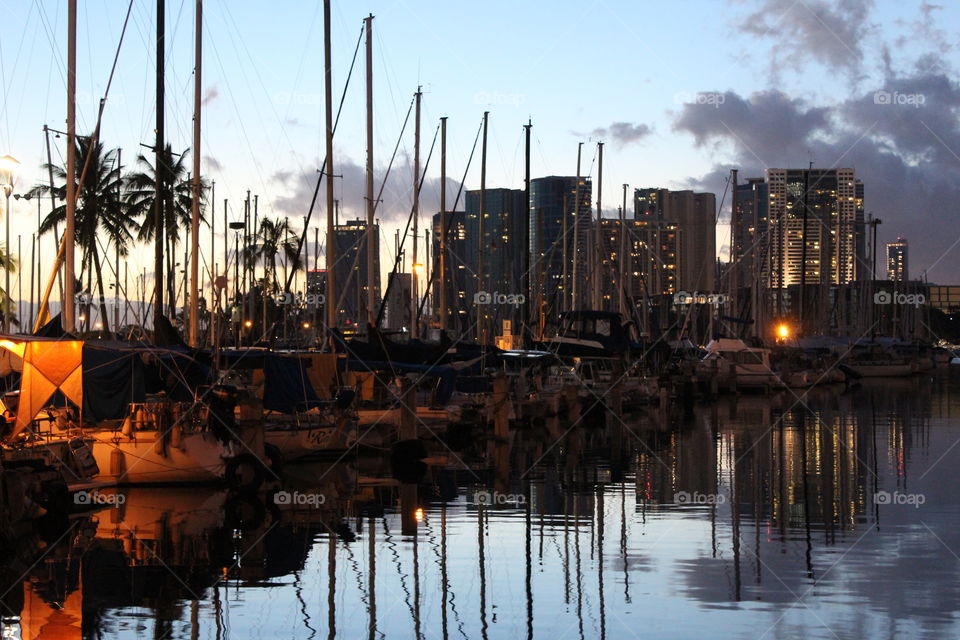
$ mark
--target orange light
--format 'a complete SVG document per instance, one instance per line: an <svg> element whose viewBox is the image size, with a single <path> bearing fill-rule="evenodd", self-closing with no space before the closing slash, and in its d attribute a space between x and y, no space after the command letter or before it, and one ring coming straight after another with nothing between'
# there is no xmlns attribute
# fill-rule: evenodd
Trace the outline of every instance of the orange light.
<svg viewBox="0 0 960 640"><path fill-rule="evenodd" d="M250 328L254 325L253 324L251 320L247 320L243 323L246 328Z"/></svg>
<svg viewBox="0 0 960 640"><path fill-rule="evenodd" d="M414 516L416 521L421 523L424 517L424 513L423 508L417 508L415 511Z"/></svg>
<svg viewBox="0 0 960 640"><path fill-rule="evenodd" d="M790 330L788 325L784 324L780 324L777 328L777 334L779 338L784 339L789 337Z"/></svg>
<svg viewBox="0 0 960 640"><path fill-rule="evenodd" d="M310 324L311 323L305 322L302 324L302 328L305 329L310 329Z"/></svg>

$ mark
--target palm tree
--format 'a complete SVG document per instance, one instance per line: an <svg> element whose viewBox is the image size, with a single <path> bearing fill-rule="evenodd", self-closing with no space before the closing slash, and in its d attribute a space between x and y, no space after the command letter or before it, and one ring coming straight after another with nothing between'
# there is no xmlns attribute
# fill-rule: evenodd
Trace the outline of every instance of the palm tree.
<svg viewBox="0 0 960 640"><path fill-rule="evenodd" d="M0 312L4 315L0 315L0 319L9 315L11 325L19 326L19 321L16 315L16 307L10 299L4 289L0 286ZM16 256L8 255L4 247L0 247L0 263L13 274L19 267L19 263Z"/></svg>
<svg viewBox="0 0 960 640"><path fill-rule="evenodd" d="M273 220L269 218L262 218L255 244L248 246L245 250L245 257L249 264L254 265L258 260L262 262L264 269L264 290L269 282L275 292L278 287L278 281L276 276L278 260L282 258L285 270L288 266L296 270L302 267L298 249L298 236L289 224L286 218Z"/></svg>
<svg viewBox="0 0 960 640"><path fill-rule="evenodd" d="M108 328L104 289L98 241L99 234L103 232L120 256L128 256L128 246L139 226L128 212L129 208L120 197L123 185L117 150L105 151L103 144L98 141L94 145L90 137L77 136L76 141L77 166L86 171L78 196L75 218L75 243L82 249L81 268L81 280L85 272L89 288L95 272L100 300L100 311L104 327ZM44 234L59 228L66 220L66 207L65 203L54 208L41 223L40 233ZM61 166L44 164L43 169L52 171L54 177L60 184L52 188L55 198L61 202L66 199L66 169ZM40 184L31 189L31 195L38 197L51 192L51 185Z"/></svg>
<svg viewBox="0 0 960 640"><path fill-rule="evenodd" d="M160 223L163 230L168 274L173 272L174 253L180 240L181 230L190 229L192 216L192 187L188 175L186 160L189 150L177 156L168 143L161 154L161 176L163 185L161 192L164 220ZM132 217L141 218L138 239L142 241L155 240L156 228L155 202L157 191L157 169L149 159L141 154L136 160L143 170L126 175L127 192L125 197ZM169 315L173 317L175 304L173 278L168 278ZM207 187L206 181L201 180L201 207ZM201 224L206 223L201 208Z"/></svg>

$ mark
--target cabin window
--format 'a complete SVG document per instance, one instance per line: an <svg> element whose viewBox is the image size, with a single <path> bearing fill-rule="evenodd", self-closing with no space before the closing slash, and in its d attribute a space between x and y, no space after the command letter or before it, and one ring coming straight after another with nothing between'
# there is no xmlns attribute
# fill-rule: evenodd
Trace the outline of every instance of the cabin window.
<svg viewBox="0 0 960 640"><path fill-rule="evenodd" d="M611 325L610 320L606 319L597 319L596 324L596 333L603 336L611 336Z"/></svg>

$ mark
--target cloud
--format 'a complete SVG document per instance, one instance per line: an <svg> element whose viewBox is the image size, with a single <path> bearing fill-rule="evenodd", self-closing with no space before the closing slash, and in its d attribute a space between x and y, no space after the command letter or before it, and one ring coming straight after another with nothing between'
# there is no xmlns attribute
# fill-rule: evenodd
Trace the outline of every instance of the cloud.
<svg viewBox="0 0 960 640"><path fill-rule="evenodd" d="M652 128L645 124L641 123L637 124L626 122L614 122L607 127L599 127L593 130L590 135L594 138L607 139L622 146L636 142L646 137L652 133Z"/></svg>
<svg viewBox="0 0 960 640"><path fill-rule="evenodd" d="M219 93L218 89L216 85L207 88L201 101L202 106L206 106L211 103L219 97Z"/></svg>
<svg viewBox="0 0 960 640"><path fill-rule="evenodd" d="M221 163L215 158L211 156L206 155L201 157L203 161L207 166L208 170L217 171L221 171L223 167Z"/></svg>
<svg viewBox="0 0 960 640"><path fill-rule="evenodd" d="M673 130L691 135L697 147L709 148L721 158L708 174L688 180L693 185L721 194L731 166L740 167L740 179L762 175L767 167L804 167L811 158L816 167L854 167L865 185L865 209L883 220L881 231L884 237L904 236L910 239L912 278L930 267L930 279L952 284L960 264L960 250L950 248L957 239L956 221L960 199L960 128L954 110L960 102L960 84L944 71L925 71L920 63L908 72L888 75L881 86L848 95L830 111L777 91L758 92L746 97L727 91L723 105L688 104L674 117Z"/></svg>
<svg viewBox="0 0 960 640"><path fill-rule="evenodd" d="M811 58L830 68L844 69L852 74L858 73L864 58L863 43L873 30L869 17L873 4L872 0L840 0L834 3L823 0L762 0L756 10L738 22L738 28L742 32L776 44L771 51L773 68L783 64L799 68Z"/></svg>
<svg viewBox="0 0 960 640"><path fill-rule="evenodd" d="M413 172L411 158L401 157L394 165L384 188L375 214L378 219L385 223L405 223L411 209L413 194ZM366 177L365 168L351 159L340 157L334 168L336 175L335 192L340 201L340 220L366 219ZM272 179L284 194L274 198L273 205L277 210L291 217L301 219L308 212L317 181L317 173L307 175L289 170L279 170L273 174ZM427 177L421 189L421 222L427 226L433 214L439 210L439 178ZM448 207L452 210L459 183L448 177L447 182ZM385 170L381 167L375 170L374 187L375 197L379 192ZM315 216L324 206L324 192L322 187L314 210ZM463 211L465 194L460 200L458 209Z"/></svg>

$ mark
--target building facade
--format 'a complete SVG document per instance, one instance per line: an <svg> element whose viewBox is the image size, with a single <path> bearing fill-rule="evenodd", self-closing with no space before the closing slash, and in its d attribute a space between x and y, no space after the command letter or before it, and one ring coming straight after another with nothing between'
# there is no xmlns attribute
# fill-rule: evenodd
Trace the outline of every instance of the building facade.
<svg viewBox="0 0 960 640"><path fill-rule="evenodd" d="M909 279L908 263L908 244L906 238L898 237L895 242L886 244L887 256L887 279L892 281L901 282L905 281Z"/></svg>
<svg viewBox="0 0 960 640"><path fill-rule="evenodd" d="M341 327L365 326L368 317L367 300L368 287L373 286L376 307L370 311L375 319L381 299L380 276L380 254L379 225L375 224L372 229L373 241L373 256L374 272L368 276L367 263L367 224L365 220L352 220L335 227L337 257L335 269L337 287L339 291L338 322Z"/></svg>
<svg viewBox="0 0 960 640"><path fill-rule="evenodd" d="M466 215L464 211L446 213L446 256L444 262L447 309L447 326L450 331L466 331L468 312L467 286L472 277L466 261L467 247ZM441 213L433 215L432 226L433 232L431 236L432 246L431 256L433 261L431 271L433 282L431 287L433 307L438 315L441 309L440 280L441 269L440 264L440 241L443 230L441 226Z"/></svg>

